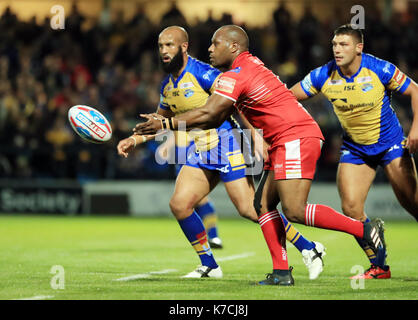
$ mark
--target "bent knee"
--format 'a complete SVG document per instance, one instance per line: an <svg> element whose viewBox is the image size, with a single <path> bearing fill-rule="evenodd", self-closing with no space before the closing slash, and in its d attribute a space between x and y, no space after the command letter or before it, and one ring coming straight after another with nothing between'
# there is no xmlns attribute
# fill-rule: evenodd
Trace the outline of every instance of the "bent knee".
<svg viewBox="0 0 418 320"><path fill-rule="evenodd" d="M294 204L290 205L282 204L282 209L284 214L289 221L299 223L305 223L305 212L306 204Z"/></svg>
<svg viewBox="0 0 418 320"><path fill-rule="evenodd" d="M258 215L254 207L252 206L237 206L238 213L239 213L241 217L251 220L255 222L258 222Z"/></svg>
<svg viewBox="0 0 418 320"><path fill-rule="evenodd" d="M174 197L170 199L169 206L171 210L171 211L176 218L180 220L185 218L189 216L192 211L193 211L194 207L191 203L189 203L178 197Z"/></svg>
<svg viewBox="0 0 418 320"><path fill-rule="evenodd" d="M354 219L362 221L366 219L366 216L364 212L364 206L359 204L354 201L343 201L342 204L342 210L344 214L345 215Z"/></svg>

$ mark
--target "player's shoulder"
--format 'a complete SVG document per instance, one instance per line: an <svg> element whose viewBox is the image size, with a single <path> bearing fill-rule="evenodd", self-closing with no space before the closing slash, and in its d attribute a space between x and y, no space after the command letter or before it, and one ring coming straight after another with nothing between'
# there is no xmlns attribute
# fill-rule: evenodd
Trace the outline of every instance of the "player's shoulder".
<svg viewBox="0 0 418 320"><path fill-rule="evenodd" d="M371 54L365 53L362 54L363 63L363 67L368 69L372 71L378 75L380 77L388 76L392 75L395 70L396 67L390 62L377 57Z"/></svg>
<svg viewBox="0 0 418 320"><path fill-rule="evenodd" d="M243 67L239 66L241 67L237 67L224 72L222 75L223 78L227 77L228 78L238 78L242 73Z"/></svg>
<svg viewBox="0 0 418 320"><path fill-rule="evenodd" d="M220 71L209 64L197 59L190 56L189 55L188 69L187 71L194 75L197 78L209 81L210 79L215 77L215 78L221 73Z"/></svg>
<svg viewBox="0 0 418 320"><path fill-rule="evenodd" d="M318 67L312 70L311 73L312 76L318 79L324 79L324 80L328 78L332 75L332 73L337 71L337 66L334 59L332 60L331 60L325 64Z"/></svg>
<svg viewBox="0 0 418 320"><path fill-rule="evenodd" d="M334 72L337 72L337 66L335 62L335 60L330 60L329 62L314 69L305 77L305 81L307 81L311 84L312 84L319 90L320 90L326 81L331 77Z"/></svg>

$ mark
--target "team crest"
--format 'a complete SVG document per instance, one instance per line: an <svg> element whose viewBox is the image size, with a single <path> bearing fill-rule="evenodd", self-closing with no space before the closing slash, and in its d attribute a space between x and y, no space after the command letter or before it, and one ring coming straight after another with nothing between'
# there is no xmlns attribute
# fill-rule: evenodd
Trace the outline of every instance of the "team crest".
<svg viewBox="0 0 418 320"><path fill-rule="evenodd" d="M373 89L373 85L370 83L366 83L361 86L361 90L364 92L367 92Z"/></svg>
<svg viewBox="0 0 418 320"><path fill-rule="evenodd" d="M194 93L194 91L190 89L186 89L184 93L184 96L187 98L191 97Z"/></svg>

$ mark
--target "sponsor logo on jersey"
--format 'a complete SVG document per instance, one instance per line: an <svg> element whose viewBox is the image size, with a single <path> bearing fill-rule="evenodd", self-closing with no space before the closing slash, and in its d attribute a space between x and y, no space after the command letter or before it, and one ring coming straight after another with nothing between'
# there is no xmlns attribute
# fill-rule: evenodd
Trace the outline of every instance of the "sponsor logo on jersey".
<svg viewBox="0 0 418 320"><path fill-rule="evenodd" d="M228 93L232 93L234 89L236 81L237 80L227 77L222 77L217 81L216 86L216 88L214 89L219 90Z"/></svg>
<svg viewBox="0 0 418 320"><path fill-rule="evenodd" d="M371 76L367 76L365 77L360 77L356 79L356 82L359 83L371 82L372 81L372 77Z"/></svg>
<svg viewBox="0 0 418 320"><path fill-rule="evenodd" d="M230 70L228 70L232 72L239 73L241 71L241 67L237 67L237 68Z"/></svg>
<svg viewBox="0 0 418 320"><path fill-rule="evenodd" d="M331 80L327 83L330 85L339 85L343 84L343 80L341 79L337 80Z"/></svg>
<svg viewBox="0 0 418 320"><path fill-rule="evenodd" d="M390 73L389 67L390 69L390 63L388 62L387 61L383 69L383 72L388 73Z"/></svg>
<svg viewBox="0 0 418 320"><path fill-rule="evenodd" d="M352 91L356 89L356 85L348 85L344 86L344 91Z"/></svg>
<svg viewBox="0 0 418 320"><path fill-rule="evenodd" d="M208 71L202 76L203 78L204 79L208 81L210 80L210 76L214 71L214 69L212 69Z"/></svg>
<svg viewBox="0 0 418 320"><path fill-rule="evenodd" d="M194 87L194 84L191 82L184 82L186 83L181 83L179 86L180 89L185 89L189 88Z"/></svg>

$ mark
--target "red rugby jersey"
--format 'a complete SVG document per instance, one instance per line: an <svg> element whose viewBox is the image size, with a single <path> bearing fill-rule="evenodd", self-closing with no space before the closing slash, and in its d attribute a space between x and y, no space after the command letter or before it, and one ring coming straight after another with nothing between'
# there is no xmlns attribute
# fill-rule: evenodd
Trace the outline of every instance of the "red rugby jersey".
<svg viewBox="0 0 418 320"><path fill-rule="evenodd" d="M222 74L216 85L214 93L225 97L233 101L235 106L248 120L254 127L263 130L264 139L271 145L279 143L283 143L305 137L313 137L324 138L318 125L308 112L307 112L288 88L280 80L272 71L265 67L262 61L247 51L240 54L234 61L230 70Z"/></svg>

